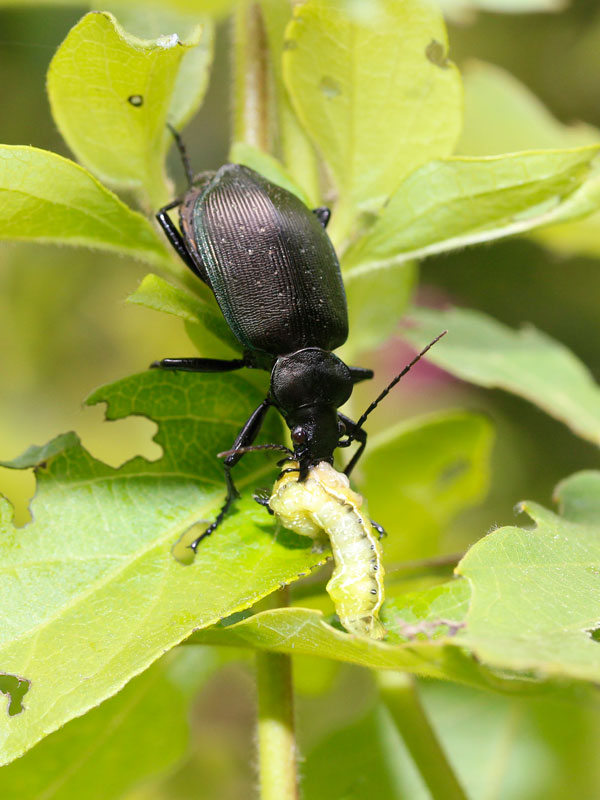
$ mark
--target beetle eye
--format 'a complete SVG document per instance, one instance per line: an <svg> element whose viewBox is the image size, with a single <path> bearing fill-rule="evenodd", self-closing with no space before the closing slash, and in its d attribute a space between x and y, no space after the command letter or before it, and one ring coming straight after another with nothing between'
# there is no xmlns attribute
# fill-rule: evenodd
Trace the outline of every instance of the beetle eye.
<svg viewBox="0 0 600 800"><path fill-rule="evenodd" d="M295 444L303 444L306 440L306 432L304 428L300 426L296 426L291 432L291 438Z"/></svg>
<svg viewBox="0 0 600 800"><path fill-rule="evenodd" d="M339 420L338 423L338 431L340 435L341 436L345 434L346 432L346 427L345 423L341 420Z"/></svg>

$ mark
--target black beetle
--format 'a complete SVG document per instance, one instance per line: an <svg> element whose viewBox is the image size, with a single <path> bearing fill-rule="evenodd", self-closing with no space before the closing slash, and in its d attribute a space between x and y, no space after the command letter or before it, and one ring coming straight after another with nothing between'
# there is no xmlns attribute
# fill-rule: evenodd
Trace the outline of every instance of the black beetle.
<svg viewBox="0 0 600 800"><path fill-rule="evenodd" d="M229 472L246 451L266 447L285 450L300 466L299 480L305 479L311 466L321 461L332 463L334 450L357 441L359 445L344 471L349 476L364 450L368 436L362 426L368 414L411 365L378 397L356 424L337 409L350 398L354 383L374 377L371 369L348 366L331 351L347 341L348 325L346 298L337 256L325 229L331 212L325 207L309 210L296 196L243 165L227 164L216 171L193 176L179 135L173 131L188 177L189 188L184 197L164 206L156 216L170 242L187 266L211 288L228 325L243 347L243 358L228 360L205 358L172 358L153 363L157 368L203 372L225 372L247 367L271 370L270 393L245 422L224 462L227 497L214 522L191 545L193 549L218 527L238 493ZM251 446L271 405L281 413L290 429L294 452L281 445ZM181 234L167 212L179 205Z"/></svg>

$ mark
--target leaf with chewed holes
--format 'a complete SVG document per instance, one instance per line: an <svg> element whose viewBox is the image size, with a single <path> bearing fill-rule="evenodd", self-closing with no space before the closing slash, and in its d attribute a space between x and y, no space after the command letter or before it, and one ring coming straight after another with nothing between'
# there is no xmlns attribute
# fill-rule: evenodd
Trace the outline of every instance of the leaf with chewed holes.
<svg viewBox="0 0 600 800"><path fill-rule="evenodd" d="M179 538L195 524L213 519L224 497L223 469L215 453L229 448L246 418L263 397L241 377L152 371L121 380L94 393L89 403L106 402L109 420L142 414L158 423L157 443L164 449L161 458L151 462L138 456L116 469L94 459L73 435L62 437L52 445L28 451L27 457L12 464L16 467L36 466L37 492L31 506L33 522L16 530L8 502L0 500L1 600L4 621L0 633L0 671L30 682L21 714L0 716L0 763L6 763L27 750L39 739L108 697L190 633L249 606L267 594L323 562L325 555L311 552L312 541L277 530L264 509L251 500L251 491L275 478L274 460L263 453L246 455L233 473L245 495L220 529L200 545L193 565L184 567L170 552ZM274 411L264 426L262 441L281 441L281 423Z"/></svg>
<svg viewBox="0 0 600 800"><path fill-rule="evenodd" d="M504 527L484 537L470 549L457 568L458 580L392 600L384 605L380 616L389 636L384 642L353 636L329 625L318 611L301 608L279 609L258 614L235 624L220 623L195 635L187 641L263 648L280 652L312 654L380 669L398 669L422 675L512 691L532 691L537 681L600 681L600 503L600 472L577 473L559 485L556 492L562 514L558 515L533 503L525 503L522 507L535 522L535 528Z"/></svg>
<svg viewBox="0 0 600 800"><path fill-rule="evenodd" d="M105 182L118 189L136 191L150 208L156 209L170 199L164 169L164 157L171 140L166 124L171 115L173 122L189 116L189 108L177 92L181 92L178 77L185 55L202 42L200 26L183 42L175 32L152 40L139 39L123 30L112 15L106 12L91 12L82 18L69 33L53 58L48 73L48 90L53 116L61 132L78 159ZM203 60L197 80L205 83L205 64ZM210 47L206 47L206 66L210 63ZM176 101L175 113L171 114L171 106Z"/></svg>

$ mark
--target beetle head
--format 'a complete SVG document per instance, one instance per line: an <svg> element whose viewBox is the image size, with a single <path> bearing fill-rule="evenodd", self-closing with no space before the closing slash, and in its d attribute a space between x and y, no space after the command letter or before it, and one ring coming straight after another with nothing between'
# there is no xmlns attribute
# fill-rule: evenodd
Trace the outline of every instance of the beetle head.
<svg viewBox="0 0 600 800"><path fill-rule="evenodd" d="M317 348L305 348L277 359L271 375L271 394L274 402L282 412L291 431L295 457L304 468L321 461L331 462L342 432L338 418L337 409L349 398L352 391L352 380L350 370L334 353Z"/></svg>

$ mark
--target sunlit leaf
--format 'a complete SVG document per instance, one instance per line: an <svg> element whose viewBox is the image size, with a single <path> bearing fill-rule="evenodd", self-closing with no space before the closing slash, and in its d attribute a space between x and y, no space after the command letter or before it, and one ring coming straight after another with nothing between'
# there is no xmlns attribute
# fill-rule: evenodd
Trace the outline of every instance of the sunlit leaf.
<svg viewBox="0 0 600 800"><path fill-rule="evenodd" d="M597 145L569 150L549 150L483 158L460 158L432 162L420 168L403 182L382 211L371 230L346 252L344 260L349 267L360 264L360 269L382 268L405 261L525 232L537 227L595 210L600 203L600 199L591 163L598 154ZM577 207L568 207L569 202L574 203L576 190L588 189L587 180L594 193L585 206L579 197Z"/></svg>
<svg viewBox="0 0 600 800"><path fill-rule="evenodd" d="M120 189L137 191L150 207L156 209L170 198L164 171L164 157L171 138L166 125L175 102L173 122L186 118L198 101L196 86L190 81L192 101L182 98L180 84L175 92L183 57L202 40L199 26L187 42L182 42L174 32L154 40L143 40L127 34L109 13L93 12L84 17L70 32L52 60L48 75L48 89L53 115L61 132L78 159L104 181ZM209 51L205 49L197 80L200 85L205 85Z"/></svg>
<svg viewBox="0 0 600 800"><path fill-rule="evenodd" d="M352 216L357 210L378 208L407 174L428 160L450 155L458 135L461 117L461 87L459 74L447 57L448 45L443 20L434 5L424 0L381 0L370 15L354 15L336 0L310 0L294 8L294 19L287 28L284 58L284 77L296 111L330 168L347 214ZM337 232L348 222L338 218L331 222Z"/></svg>
<svg viewBox="0 0 600 800"><path fill-rule="evenodd" d="M487 155L527 149L569 147L595 143L600 140L600 130L581 122L568 125L559 122L533 93L513 76L498 67L481 62L470 62L465 71L465 123L462 136L458 146L459 151L469 155ZM600 252L600 213L592 213L600 204L600 178L596 176L594 180L589 180L564 203L552 225L534 230L529 234L545 245L560 252L598 256Z"/></svg>
<svg viewBox="0 0 600 800"><path fill-rule="evenodd" d="M186 12L183 2L180 9L173 0L161 3L157 0L150 2L144 2L128 0L115 0L102 6L103 10L113 13L121 27L129 33L146 40L157 39L162 36L177 33L180 40L194 39L197 26L201 23L200 38L197 45L187 50L181 61L173 91L169 112L169 122L177 129L182 128L199 108L206 92L213 53L214 41L214 25L208 17L203 15L199 0L193 8L192 3Z"/></svg>
<svg viewBox="0 0 600 800"><path fill-rule="evenodd" d="M562 676L597 682L600 677L600 648L595 634L600 623L600 589L598 579L600 572L600 530L596 514L590 520L582 513L577 522L572 522L528 501L520 506L535 522L534 530L510 527L503 528L487 536L472 548L458 566L457 572L469 581L472 592L463 635L457 637L473 651L478 659L493 666L518 671L530 671L536 676ZM595 485L586 487L597 496L600 489L600 473L596 473ZM569 486L563 488L563 496L569 493Z"/></svg>
<svg viewBox="0 0 600 800"><path fill-rule="evenodd" d="M82 167L53 153L29 147L0 145L0 239L38 241L92 247L129 255L167 269L175 269L157 233L143 216L131 210Z"/></svg>
<svg viewBox="0 0 600 800"><path fill-rule="evenodd" d="M99 800L116 797L142 779L148 779L162 773L184 755L189 737L189 725L187 718L190 691L175 679L182 661L190 660L177 655L178 664L164 659L133 680L116 695L83 716L72 721L40 743L25 756L0 770L0 791L5 798L47 798ZM189 665L196 671L191 685L199 686L207 678L218 659L201 648ZM169 735L157 735L162 731Z"/></svg>
<svg viewBox="0 0 600 800"><path fill-rule="evenodd" d="M550 679L600 681L599 613L600 537L596 500L600 490L600 473L586 474L584 484L578 475L561 486L561 501L567 510L577 501L579 511L577 523L530 502L521 506L535 522L535 529L506 527L490 533L471 548L455 570L463 578L432 589L397 598L385 604L380 615L389 635L385 642L353 636L328 625L320 612L301 608L289 608L263 612L230 626L215 626L193 635L189 642L259 647L280 652L315 654L374 668L402 670L429 677L440 677L477 686L487 685L506 691L531 691L536 682Z"/></svg>
<svg viewBox="0 0 600 800"><path fill-rule="evenodd" d="M148 274L134 293L127 298L127 302L173 315L192 325L204 327L231 349L239 352L241 346L226 323L219 309L211 307L200 298L183 289L175 286L156 275Z"/></svg>
<svg viewBox="0 0 600 800"><path fill-rule="evenodd" d="M449 333L437 347L428 352L426 358L459 378L482 386L502 388L527 399L567 425L577 434L600 445L600 389L585 366L565 347L545 334L531 327L515 331L478 312L464 309L440 310L415 308L409 313L416 326L403 330L403 337L420 349L442 330L448 329Z"/></svg>
<svg viewBox="0 0 600 800"><path fill-rule="evenodd" d="M239 377L151 371L99 389L89 402L107 402L109 420L133 415L146 415L158 423L157 443L163 447L163 456L152 463L138 456L116 470L92 458L73 437L63 439L64 451L55 452L36 467L38 489L31 507L34 521L23 529L13 528L9 503L2 501L3 622L0 645L2 672L30 682L22 713L0 719L2 764L14 759L50 732L118 691L129 680L193 631L243 608L321 562L325 556L312 553L310 540L275 532L270 516L248 496L215 534L201 545L193 565L183 567L170 552L179 538L202 531L202 520L212 520L224 496L223 468L215 453L230 447L244 420L261 399L260 393ZM239 486L251 490L271 481L276 473L264 453L246 457L236 469ZM267 441L279 440L282 425L274 415L263 431Z"/></svg>

